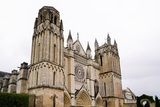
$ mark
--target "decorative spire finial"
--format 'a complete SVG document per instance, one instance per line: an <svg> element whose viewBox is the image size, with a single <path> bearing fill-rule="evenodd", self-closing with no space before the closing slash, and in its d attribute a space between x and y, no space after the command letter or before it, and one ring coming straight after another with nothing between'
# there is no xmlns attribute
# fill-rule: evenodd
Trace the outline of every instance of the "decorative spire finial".
<svg viewBox="0 0 160 107"><path fill-rule="evenodd" d="M111 44L111 39L109 35L109 34L108 32L107 38L107 42L110 46Z"/></svg>
<svg viewBox="0 0 160 107"><path fill-rule="evenodd" d="M95 47L95 51L99 46L97 39L95 37L95 44L94 42Z"/></svg>
<svg viewBox="0 0 160 107"><path fill-rule="evenodd" d="M91 58L91 49L89 45L89 42L88 42L86 51L87 57L87 58Z"/></svg>
<svg viewBox="0 0 160 107"><path fill-rule="evenodd" d="M77 40L79 40L79 33L77 31Z"/></svg>
<svg viewBox="0 0 160 107"><path fill-rule="evenodd" d="M87 46L87 50L90 50L91 52L91 49L88 41Z"/></svg>
<svg viewBox="0 0 160 107"><path fill-rule="evenodd" d="M69 30L69 34L67 40L68 42L69 40L73 41L71 33L71 30Z"/></svg>
<svg viewBox="0 0 160 107"><path fill-rule="evenodd" d="M117 46L117 43L115 39L114 40L114 46Z"/></svg>
<svg viewBox="0 0 160 107"><path fill-rule="evenodd" d="M60 30L63 30L63 21L61 19L60 26Z"/></svg>

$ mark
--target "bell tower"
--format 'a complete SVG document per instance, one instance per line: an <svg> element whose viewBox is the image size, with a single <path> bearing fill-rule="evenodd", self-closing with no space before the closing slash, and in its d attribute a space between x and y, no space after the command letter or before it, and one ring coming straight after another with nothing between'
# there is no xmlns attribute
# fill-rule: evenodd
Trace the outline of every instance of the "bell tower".
<svg viewBox="0 0 160 107"><path fill-rule="evenodd" d="M101 46L95 45L95 59L98 64L99 62L100 67L100 71L99 76L101 85L100 90L100 92L103 98L104 103L104 107L122 107L123 105L122 87L121 76L120 62L120 58L119 55L116 41L115 40L113 46L111 43L111 39L108 33L107 39L107 43L106 43ZM96 39L95 44L98 44L97 40Z"/></svg>
<svg viewBox="0 0 160 107"><path fill-rule="evenodd" d="M64 69L64 65L63 58L64 60L63 51L64 45L63 28L63 24L61 19L60 21L60 15L58 11L53 7L47 6L43 6L39 11L38 16L35 21L34 27L34 31L32 39L31 61L31 64L29 70L29 81L28 90L29 94L31 94L35 95L33 105L29 105L31 106L42 107L62 107L64 106L63 102L64 92L64 77L63 73Z"/></svg>

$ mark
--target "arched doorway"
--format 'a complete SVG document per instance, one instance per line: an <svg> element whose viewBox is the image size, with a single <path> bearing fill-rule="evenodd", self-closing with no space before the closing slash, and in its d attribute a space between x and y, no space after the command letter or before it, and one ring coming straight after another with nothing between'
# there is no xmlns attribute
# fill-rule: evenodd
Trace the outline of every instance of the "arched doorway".
<svg viewBox="0 0 160 107"><path fill-rule="evenodd" d="M80 107L91 107L91 99L89 95L88 93L87 95L87 92L83 90L79 92L76 99L76 105Z"/></svg>
<svg viewBox="0 0 160 107"><path fill-rule="evenodd" d="M69 95L66 93L64 93L64 107L70 107L71 105L71 103L70 99L71 99Z"/></svg>

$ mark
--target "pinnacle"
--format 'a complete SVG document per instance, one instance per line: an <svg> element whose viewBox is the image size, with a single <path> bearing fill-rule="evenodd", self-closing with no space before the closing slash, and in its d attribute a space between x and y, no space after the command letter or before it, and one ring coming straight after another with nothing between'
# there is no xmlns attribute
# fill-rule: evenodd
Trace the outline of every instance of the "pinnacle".
<svg viewBox="0 0 160 107"><path fill-rule="evenodd" d="M110 46L111 43L111 39L109 35L109 34L108 32L107 38L107 42Z"/></svg>
<svg viewBox="0 0 160 107"><path fill-rule="evenodd" d="M95 43L98 43L97 39L95 37Z"/></svg>
<svg viewBox="0 0 160 107"><path fill-rule="evenodd" d="M77 31L77 40L79 40L79 33Z"/></svg>
<svg viewBox="0 0 160 107"><path fill-rule="evenodd" d="M63 30L63 21L61 19L60 26L60 30Z"/></svg>
<svg viewBox="0 0 160 107"><path fill-rule="evenodd" d="M71 33L71 30L69 30L69 34L67 40L67 41L72 40L73 41Z"/></svg>
<svg viewBox="0 0 160 107"><path fill-rule="evenodd" d="M108 32L107 38L110 39L110 36Z"/></svg>
<svg viewBox="0 0 160 107"><path fill-rule="evenodd" d="M114 41L114 45L117 46L117 43L115 39Z"/></svg>
<svg viewBox="0 0 160 107"><path fill-rule="evenodd" d="M88 41L87 50L91 50L90 45L89 47L89 43Z"/></svg>

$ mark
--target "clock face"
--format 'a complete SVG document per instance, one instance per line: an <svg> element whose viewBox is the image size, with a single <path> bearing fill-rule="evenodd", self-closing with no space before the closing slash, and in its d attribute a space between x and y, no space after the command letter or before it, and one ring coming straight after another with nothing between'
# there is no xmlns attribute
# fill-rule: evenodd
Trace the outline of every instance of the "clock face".
<svg viewBox="0 0 160 107"><path fill-rule="evenodd" d="M78 64L75 68L75 74L76 80L82 82L84 80L85 74L83 67L79 65Z"/></svg>

